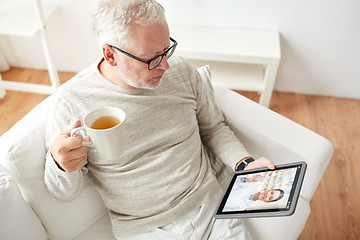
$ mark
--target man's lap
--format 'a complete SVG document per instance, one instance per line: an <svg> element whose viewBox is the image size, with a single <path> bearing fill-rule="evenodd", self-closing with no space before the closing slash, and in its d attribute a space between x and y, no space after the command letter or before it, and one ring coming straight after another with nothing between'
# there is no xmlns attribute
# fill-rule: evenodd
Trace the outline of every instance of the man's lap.
<svg viewBox="0 0 360 240"><path fill-rule="evenodd" d="M164 226L147 233L141 234L137 236L129 238L119 238L119 240L178 240L189 239L200 240L205 239L214 240L225 239L229 240L234 239L234 240L251 239L241 219L215 219L213 215L222 195L222 190L219 189L218 193L210 200L183 217L170 224Z"/></svg>

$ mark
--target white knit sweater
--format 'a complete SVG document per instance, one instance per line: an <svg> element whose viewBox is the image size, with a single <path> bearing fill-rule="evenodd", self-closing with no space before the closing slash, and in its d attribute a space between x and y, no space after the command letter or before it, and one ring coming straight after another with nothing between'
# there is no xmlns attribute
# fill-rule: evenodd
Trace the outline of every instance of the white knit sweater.
<svg viewBox="0 0 360 240"><path fill-rule="evenodd" d="M56 94L57 102L47 128L47 144L48 150L56 135L67 125L77 119L82 119L89 111L106 106L121 107L127 113L127 140L124 154L118 159L103 159L91 148L88 153L88 164L81 170L71 173L64 172L57 168L50 154L46 155L45 182L50 192L57 198L64 201L73 199L82 191L84 177L89 177L101 195L110 212L115 237L127 237L146 232L169 223L193 210L213 195L218 186L202 144L206 145L221 159L232 168L242 158L249 155L224 122L224 118L215 103L212 93L200 78L195 68L183 58L174 56L169 61L170 67L164 75L158 88L151 90L138 89L132 90L122 89L104 78L97 69L98 63L92 65L61 86Z"/></svg>

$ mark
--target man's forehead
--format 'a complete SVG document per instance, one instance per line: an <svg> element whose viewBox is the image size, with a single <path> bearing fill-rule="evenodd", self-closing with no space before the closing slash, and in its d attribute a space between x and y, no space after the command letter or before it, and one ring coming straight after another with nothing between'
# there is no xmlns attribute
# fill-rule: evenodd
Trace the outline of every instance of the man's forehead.
<svg viewBox="0 0 360 240"><path fill-rule="evenodd" d="M157 24L146 26L135 24L132 25L132 30L134 30L133 35L133 39L134 47L133 45L134 50L140 54L145 55L149 55L162 54L170 45L170 41L169 30L166 23Z"/></svg>

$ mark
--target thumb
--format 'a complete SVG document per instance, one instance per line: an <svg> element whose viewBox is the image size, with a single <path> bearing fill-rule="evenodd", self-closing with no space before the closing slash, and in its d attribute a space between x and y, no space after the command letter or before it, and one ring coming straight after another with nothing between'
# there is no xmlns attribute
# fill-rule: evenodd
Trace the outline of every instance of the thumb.
<svg viewBox="0 0 360 240"><path fill-rule="evenodd" d="M64 134L68 136L69 138L70 136L71 130L73 130L73 129L78 127L81 126L81 121L79 120L77 120L73 122L66 126L62 132Z"/></svg>
<svg viewBox="0 0 360 240"><path fill-rule="evenodd" d="M271 160L270 160L265 157L262 157L257 160L261 160L263 164L263 166L268 168L272 170L273 170L275 169L274 165Z"/></svg>

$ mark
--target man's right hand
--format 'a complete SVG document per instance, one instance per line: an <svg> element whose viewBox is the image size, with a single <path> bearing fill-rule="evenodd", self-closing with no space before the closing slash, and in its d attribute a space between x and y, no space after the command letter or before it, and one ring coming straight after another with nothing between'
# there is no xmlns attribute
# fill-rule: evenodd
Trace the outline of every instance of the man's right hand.
<svg viewBox="0 0 360 240"><path fill-rule="evenodd" d="M82 146L83 141L89 141L89 137L83 138L80 134L75 134L71 137L70 134L71 130L77 127L81 126L81 122L82 121L78 120L73 123L67 126L55 139L51 146L50 151L54 160L61 169L67 172L73 172L82 168L87 162L87 157L88 147Z"/></svg>

